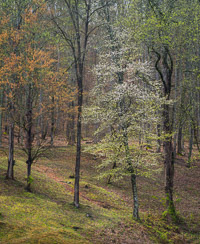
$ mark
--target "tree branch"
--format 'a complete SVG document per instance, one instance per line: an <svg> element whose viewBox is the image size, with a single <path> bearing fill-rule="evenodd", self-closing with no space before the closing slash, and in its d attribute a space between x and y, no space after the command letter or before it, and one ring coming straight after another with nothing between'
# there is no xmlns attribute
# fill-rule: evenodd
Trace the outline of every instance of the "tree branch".
<svg viewBox="0 0 200 244"><path fill-rule="evenodd" d="M161 79L164 86L165 94L167 91L167 86L163 76L162 72L159 67L160 66L158 66L161 59L161 55L152 47L153 52L157 55L157 59L155 65L155 67L160 76Z"/></svg>

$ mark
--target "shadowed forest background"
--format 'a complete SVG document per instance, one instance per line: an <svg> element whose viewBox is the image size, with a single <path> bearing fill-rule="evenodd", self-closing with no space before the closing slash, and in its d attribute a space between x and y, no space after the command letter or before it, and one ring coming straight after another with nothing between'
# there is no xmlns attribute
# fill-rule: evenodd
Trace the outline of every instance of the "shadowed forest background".
<svg viewBox="0 0 200 244"><path fill-rule="evenodd" d="M0 243L155 243L199 243L200 239L200 156L200 38L200 2L196 0L190 1L180 0L27 0L0 0L0 205Z"/></svg>

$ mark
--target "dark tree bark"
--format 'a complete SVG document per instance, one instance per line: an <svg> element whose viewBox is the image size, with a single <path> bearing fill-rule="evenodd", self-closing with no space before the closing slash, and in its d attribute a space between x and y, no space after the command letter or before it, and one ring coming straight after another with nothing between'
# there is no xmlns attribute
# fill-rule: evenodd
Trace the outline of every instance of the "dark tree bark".
<svg viewBox="0 0 200 244"><path fill-rule="evenodd" d="M194 120L193 118L192 121L192 125L194 137L197 148L200 153L199 140L198 138L199 138L198 134L199 134L198 128L199 129ZM197 123L198 125L198 120Z"/></svg>
<svg viewBox="0 0 200 244"><path fill-rule="evenodd" d="M189 167L190 169L191 165L191 159L192 155L193 145L194 131L192 123L192 120L190 123L189 133L190 132L189 147L189 151L188 158L187 167Z"/></svg>
<svg viewBox="0 0 200 244"><path fill-rule="evenodd" d="M6 179L14 179L14 163L15 165L14 156L14 123L15 122L11 121L9 127L9 151L8 166L7 170Z"/></svg>
<svg viewBox="0 0 200 244"><path fill-rule="evenodd" d="M182 125L180 122L178 132L178 143L177 152L180 156L181 155L183 150L182 145Z"/></svg>
<svg viewBox="0 0 200 244"><path fill-rule="evenodd" d="M112 175L109 175L108 179L107 184L111 184L111 181ZM116 160L113 164L112 169L115 169L117 167Z"/></svg>
<svg viewBox="0 0 200 244"><path fill-rule="evenodd" d="M70 18L71 25L69 34L68 31L63 25L59 23L58 18L53 17L52 19L64 39L71 49L73 57L73 61L75 72L77 84L78 96L77 100L78 100L77 130L76 158L75 173L74 196L74 203L75 207L79 208L79 190L80 170L81 148L82 115L83 95L83 79L84 73L83 73L85 62L86 53L87 51L88 39L91 34L98 26L90 27L91 19L95 12L99 11L104 6L96 7L96 2L91 0L79 1L75 1L65 0L64 2L66 5L68 13L68 22Z"/></svg>
<svg viewBox="0 0 200 244"><path fill-rule="evenodd" d="M74 101L72 101L71 105L72 111L68 116L69 119L67 123L66 133L67 139L69 145L74 145L75 143L75 116L74 105Z"/></svg>
<svg viewBox="0 0 200 244"><path fill-rule="evenodd" d="M9 132L8 124L9 122L9 118L7 117L9 117L7 112L4 112L4 130L7 135ZM8 102L7 100L8 100L6 96L5 99L5 107L10 105L7 104L9 103Z"/></svg>
<svg viewBox="0 0 200 244"><path fill-rule="evenodd" d="M160 140L161 134L161 126L159 123L157 126L157 137L158 135L157 144L157 148L156 152L159 153L161 152L161 138Z"/></svg>
<svg viewBox="0 0 200 244"><path fill-rule="evenodd" d="M166 200L166 204L168 208L170 215L172 214L173 215L175 214L175 210L173 198L173 194L174 174L174 159L172 141L172 137L171 135L172 131L170 127L170 123L169 116L170 118L169 111L169 105L164 105L164 112L163 116L164 120L164 124L163 128L165 133L166 133L166 137L163 144L164 146L164 154L165 174L165 186Z"/></svg>
<svg viewBox="0 0 200 244"><path fill-rule="evenodd" d="M157 57L157 60L155 64L155 67L159 74L162 82L163 84L163 94L166 99L166 102L163 107L163 128L165 135L165 139L163 143L164 151L164 157L165 179L165 184L166 204L169 214L172 218L176 216L175 212L175 208L173 198L174 173L174 156L172 140L172 134L173 128L172 124L170 120L170 107L168 103L169 99L170 99L171 89L172 78L173 68L173 61L169 50L167 46L164 46L162 52L160 53L154 49L153 50Z"/></svg>
<svg viewBox="0 0 200 244"><path fill-rule="evenodd" d="M75 174L74 194L74 203L75 207L79 207L79 189L80 171L80 167L81 149L81 135L82 123L81 125L82 118L81 116L82 112L83 94L82 82L82 78L81 77L78 81L78 111L77 128L77 146L76 157Z"/></svg>
<svg viewBox="0 0 200 244"><path fill-rule="evenodd" d="M176 158L176 154L177 142L177 101L178 85L178 69L176 66L175 71L174 79L175 87L174 99L175 101L173 105L172 124L174 134L173 139L173 146L174 158Z"/></svg>
<svg viewBox="0 0 200 244"><path fill-rule="evenodd" d="M52 107L53 105L51 112L51 135L50 133L51 141L51 145L52 147L54 143L54 139L55 127L55 113L54 109L55 111L54 104L54 96L52 96Z"/></svg>
<svg viewBox="0 0 200 244"><path fill-rule="evenodd" d="M27 109L26 118L27 122L26 135L26 146L27 154L28 158L26 162L27 164L27 185L26 190L30 192L31 190L31 168L33 160L32 155L32 146L33 138L32 129L33 123L32 112L32 89L31 84L29 84L27 90Z"/></svg>
<svg viewBox="0 0 200 244"><path fill-rule="evenodd" d="M2 145L2 124L3 110L2 112L3 104L3 99L4 101L3 96L3 90L1 90L0 93L0 148Z"/></svg>
<svg viewBox="0 0 200 244"><path fill-rule="evenodd" d="M127 127L128 126L124 125L122 127L123 132L123 136L124 140L123 141L125 149L126 157L127 167L129 175L130 173L131 178L131 182L133 197L133 217L138 220L139 220L139 204L137 190L136 178L137 176L134 168L133 167L130 152L128 141Z"/></svg>

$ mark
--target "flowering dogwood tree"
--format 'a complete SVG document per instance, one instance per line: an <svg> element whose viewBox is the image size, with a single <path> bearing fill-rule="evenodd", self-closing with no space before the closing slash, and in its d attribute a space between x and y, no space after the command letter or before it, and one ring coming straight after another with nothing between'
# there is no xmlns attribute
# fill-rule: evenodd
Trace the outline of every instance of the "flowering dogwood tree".
<svg viewBox="0 0 200 244"><path fill-rule="evenodd" d="M103 132L104 136L101 141L88 150L94 153L107 155L99 167L104 168L112 164L112 169L105 172L100 176L113 176L117 179L129 175L131 179L132 190L133 194L134 206L133 214L134 218L139 219L139 209L136 180L137 175L149 176L157 161L157 154L150 150L148 146L138 142L139 137L150 138L156 140L156 126L159 120L158 111L162 102L159 96L159 85L151 76L151 68L149 63L142 63L136 54L136 50L131 43L128 33L120 31L117 38L120 48L111 47L104 53L100 56L99 63L94 69L97 79L97 83L92 92L92 106L86 109L86 120L90 120L101 125L95 133ZM151 131L145 129L147 124L151 124Z"/></svg>

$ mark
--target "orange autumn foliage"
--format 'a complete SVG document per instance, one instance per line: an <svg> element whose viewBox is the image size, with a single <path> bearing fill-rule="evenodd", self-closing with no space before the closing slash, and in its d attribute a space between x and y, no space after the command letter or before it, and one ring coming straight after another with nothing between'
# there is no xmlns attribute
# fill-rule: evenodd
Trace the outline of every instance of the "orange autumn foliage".
<svg viewBox="0 0 200 244"><path fill-rule="evenodd" d="M22 15L22 20L20 25L18 28L14 28L10 23L11 23L9 16L3 16L0 20L0 89L3 90L8 102L11 101L15 104L15 120L17 121L19 114L23 117L26 112L25 109L25 99L27 87L30 83L33 91L34 106L33 109L33 118L35 119L42 114L47 117L49 112L54 108L59 107L60 110L64 111L68 111L67 104L73 100L76 92L67 83L67 72L61 68L57 69L57 58L54 54L56 47L50 44L46 45L45 38L41 38L45 29L45 19L41 18L47 13L46 5L40 1L34 1L38 6L36 12L31 8L27 8ZM43 99L39 101L40 92L43 94ZM54 98L54 102L52 104L52 98Z"/></svg>

